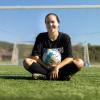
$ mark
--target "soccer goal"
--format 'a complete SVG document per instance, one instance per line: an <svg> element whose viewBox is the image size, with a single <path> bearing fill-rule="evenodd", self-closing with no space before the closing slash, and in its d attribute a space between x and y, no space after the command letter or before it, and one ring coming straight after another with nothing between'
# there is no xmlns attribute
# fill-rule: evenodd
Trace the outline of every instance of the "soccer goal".
<svg viewBox="0 0 100 100"><path fill-rule="evenodd" d="M6 46L7 47L5 51L4 48L6 47L2 47L0 50L1 54L0 52L0 65L6 64L8 65L10 64L14 65L18 65L22 64L22 62L24 58L29 56L31 52L33 45L34 44L28 43L24 43L26 42L20 43L15 41L14 43L9 44L9 47L7 43ZM100 5L56 5L52 6L49 5L45 6L0 6L0 11L4 11L19 10L23 11L28 10L49 10L53 9L58 10L69 10L76 9L74 10L87 9L100 9ZM92 65L90 64L91 62L89 50L91 48L87 47L89 46L87 42L83 42L85 43L79 43L73 46L74 54L75 57L79 56L80 57L83 59L84 59L85 65L86 66L90 67L88 66ZM1 46L5 44L6 43L2 44L1 45ZM77 52L79 49L79 53Z"/></svg>

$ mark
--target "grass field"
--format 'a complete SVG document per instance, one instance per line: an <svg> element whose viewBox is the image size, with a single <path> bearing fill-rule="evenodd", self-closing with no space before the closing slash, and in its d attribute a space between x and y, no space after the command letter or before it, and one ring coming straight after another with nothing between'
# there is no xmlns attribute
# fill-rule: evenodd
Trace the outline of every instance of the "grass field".
<svg viewBox="0 0 100 100"><path fill-rule="evenodd" d="M0 66L0 100L100 100L100 68L98 67L85 68L74 76L73 77L71 80L72 81L56 81L38 80L32 80L31 78L31 74L24 70L24 68L20 66Z"/></svg>

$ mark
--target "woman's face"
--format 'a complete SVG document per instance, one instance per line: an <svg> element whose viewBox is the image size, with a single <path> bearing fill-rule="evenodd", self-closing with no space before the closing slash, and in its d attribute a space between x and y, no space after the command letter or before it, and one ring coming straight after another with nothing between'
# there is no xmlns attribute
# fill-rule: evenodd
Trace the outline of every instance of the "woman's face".
<svg viewBox="0 0 100 100"><path fill-rule="evenodd" d="M59 23L58 22L56 18L57 17L53 15L49 15L46 19L46 24L47 30L49 33L53 33L58 32Z"/></svg>

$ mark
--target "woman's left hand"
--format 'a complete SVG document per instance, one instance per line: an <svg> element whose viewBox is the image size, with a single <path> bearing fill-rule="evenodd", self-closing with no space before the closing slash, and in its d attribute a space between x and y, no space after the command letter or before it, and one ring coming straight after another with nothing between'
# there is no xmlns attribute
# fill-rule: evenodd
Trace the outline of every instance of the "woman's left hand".
<svg viewBox="0 0 100 100"><path fill-rule="evenodd" d="M57 67L53 67L51 72L50 75L50 79L58 79L58 77L59 69Z"/></svg>

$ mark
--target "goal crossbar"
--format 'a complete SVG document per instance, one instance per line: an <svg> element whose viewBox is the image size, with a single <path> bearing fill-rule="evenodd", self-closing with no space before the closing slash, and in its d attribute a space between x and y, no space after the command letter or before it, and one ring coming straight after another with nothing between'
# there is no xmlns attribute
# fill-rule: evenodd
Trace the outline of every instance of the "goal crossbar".
<svg viewBox="0 0 100 100"><path fill-rule="evenodd" d="M0 6L0 10L26 10L39 9L100 9L100 5L45 5L43 6Z"/></svg>

